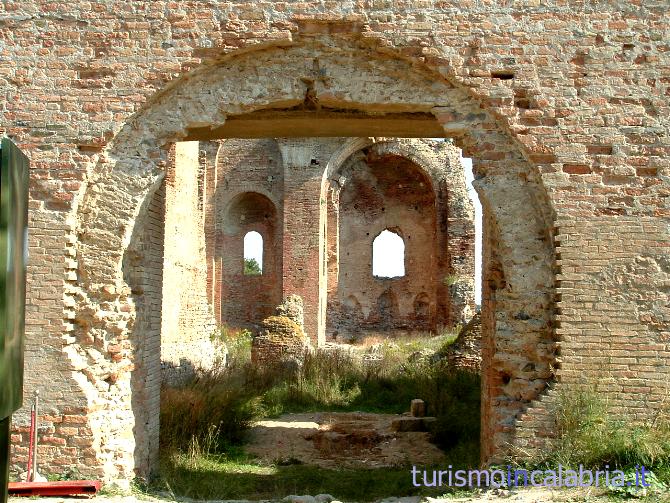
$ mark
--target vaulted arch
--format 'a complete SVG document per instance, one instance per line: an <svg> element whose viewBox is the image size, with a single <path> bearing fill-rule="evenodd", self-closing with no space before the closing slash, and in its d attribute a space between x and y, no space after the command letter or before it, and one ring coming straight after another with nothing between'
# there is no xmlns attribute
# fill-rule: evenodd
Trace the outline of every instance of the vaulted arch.
<svg viewBox="0 0 670 503"><path fill-rule="evenodd" d="M507 130L504 119L484 101L417 59L403 57L355 36L306 35L282 44L228 54L212 64L204 65L156 95L117 134L99 158L79 208L77 256L82 273L72 292L78 329L109 339L131 342L130 366L122 367L107 352L103 363L117 370L123 393L115 395L91 388L84 373L75 371L90 403L96 403L102 415L125 409L129 416L112 427L105 421L92 420L94 443L99 459L113 460L121 476L129 476L135 469L144 474L156 463L158 442L158 390L152 385L161 367L151 352L160 334L139 332L134 324L138 316L155 317L155 313L142 313L149 293L137 285L128 294L123 272L124 256L130 255L149 272L153 266L136 240L137 229L146 223L146 206L160 184L170 143L186 139L210 139L227 136L292 136L313 125L312 135L381 136L383 130L402 137L403 126L407 136L450 136L472 158L486 219L484 314L483 458L490 459L504 451L519 431L514 422L524 412L532 416L531 401L537 401L553 376L555 345L551 323L554 289L552 228L552 212L537 169L526 159L523 148ZM85 352L88 343L82 338L71 350ZM134 446L119 440L129 435L136 440ZM494 274L505 281L486 281Z"/></svg>

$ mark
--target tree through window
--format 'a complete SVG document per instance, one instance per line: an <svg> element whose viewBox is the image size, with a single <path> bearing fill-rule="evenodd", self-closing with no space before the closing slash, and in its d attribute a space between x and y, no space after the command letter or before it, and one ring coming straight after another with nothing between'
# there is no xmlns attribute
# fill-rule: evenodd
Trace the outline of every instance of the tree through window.
<svg viewBox="0 0 670 503"><path fill-rule="evenodd" d="M373 276L382 278L405 277L405 245L401 236L388 230L384 230L373 240Z"/></svg>
<svg viewBox="0 0 670 503"><path fill-rule="evenodd" d="M262 274L263 262L263 239L260 233L256 231L250 231L244 235L244 275L258 275Z"/></svg>

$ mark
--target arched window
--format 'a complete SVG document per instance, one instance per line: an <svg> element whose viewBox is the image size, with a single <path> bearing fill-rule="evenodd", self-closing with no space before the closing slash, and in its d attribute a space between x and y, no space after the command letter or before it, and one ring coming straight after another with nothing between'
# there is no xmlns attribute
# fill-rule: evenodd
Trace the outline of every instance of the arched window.
<svg viewBox="0 0 670 503"><path fill-rule="evenodd" d="M384 230L373 240L373 276L382 278L405 277L405 245L401 236L388 230Z"/></svg>
<svg viewBox="0 0 670 503"><path fill-rule="evenodd" d="M256 231L250 231L245 234L244 239L244 275L258 275L262 274L263 264L263 239L260 233Z"/></svg>

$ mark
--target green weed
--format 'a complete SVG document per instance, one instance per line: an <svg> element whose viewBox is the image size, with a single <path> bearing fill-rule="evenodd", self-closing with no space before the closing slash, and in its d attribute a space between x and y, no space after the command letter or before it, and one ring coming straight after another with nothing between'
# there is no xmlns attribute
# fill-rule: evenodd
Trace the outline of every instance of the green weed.
<svg viewBox="0 0 670 503"><path fill-rule="evenodd" d="M344 500L367 501L381 496L417 494L407 468L371 470L329 470L301 465L261 466L244 456L242 449L247 432L255 420L291 412L326 411L359 411L383 413L400 413L408 411L411 399L420 398L426 402L428 414L438 417L433 434L435 443L444 448L451 465L462 467L477 466L479 461L480 385L479 375L449 369L441 362L432 362L421 353L428 347L434 352L454 337L449 331L438 337L426 336L376 343L373 350L344 351L319 349L308 355L301 366L290 367L279 365L255 366L250 363L251 336L245 331L222 330L221 337L229 348L228 364L200 374L183 386L163 389L161 403L161 481L157 487L182 496L210 499L255 498L291 494L329 493Z"/></svg>

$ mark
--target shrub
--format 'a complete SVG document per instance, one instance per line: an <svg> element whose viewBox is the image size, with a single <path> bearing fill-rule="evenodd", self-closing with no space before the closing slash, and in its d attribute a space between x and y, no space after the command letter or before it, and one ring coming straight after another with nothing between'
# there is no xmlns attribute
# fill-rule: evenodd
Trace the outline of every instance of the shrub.
<svg viewBox="0 0 670 503"><path fill-rule="evenodd" d="M255 418L262 414L258 398L249 392L231 372L222 367L197 376L192 382L180 387L164 387L161 394L161 448L169 451L176 450L187 451L195 449L204 453L224 452L228 446L239 443L244 440L244 435Z"/></svg>
<svg viewBox="0 0 670 503"><path fill-rule="evenodd" d="M400 413L408 411L411 399L420 398L426 402L429 414L438 417L434 434L435 442L446 449L460 448L467 456L467 464L478 464L479 435L480 383L478 375L449 369L442 363L431 363L429 358L410 358L421 346L420 340L379 343L374 355L364 355L343 351L318 349L307 354L302 365L293 367L277 364L254 366L249 360L250 335L243 331L222 330L222 338L230 348L228 365L203 374L180 388L164 388L161 405L161 444L171 450L217 453L224 452L244 440L245 434L255 419L290 412L321 411L361 411L385 413ZM424 341L436 348L445 342L443 337Z"/></svg>
<svg viewBox="0 0 670 503"><path fill-rule="evenodd" d="M581 388L574 390L566 389L559 395L555 415L558 435L546 462L556 464L560 463L565 466L576 466L580 464L594 469L607 465L623 469L637 465L662 468L670 463L670 417L665 413L659 414L655 419L644 422L634 421L620 414L613 414L607 402L592 388Z"/></svg>
<svg viewBox="0 0 670 503"><path fill-rule="evenodd" d="M244 366L251 358L252 332L247 329L236 329L224 325L221 328L218 335L219 340L227 347L227 367L237 367Z"/></svg>

